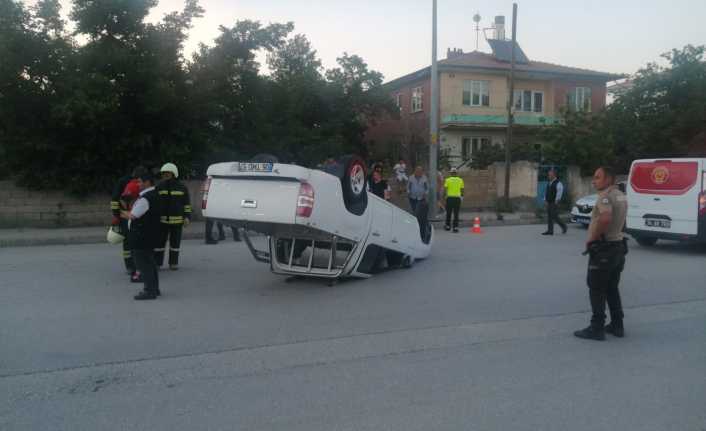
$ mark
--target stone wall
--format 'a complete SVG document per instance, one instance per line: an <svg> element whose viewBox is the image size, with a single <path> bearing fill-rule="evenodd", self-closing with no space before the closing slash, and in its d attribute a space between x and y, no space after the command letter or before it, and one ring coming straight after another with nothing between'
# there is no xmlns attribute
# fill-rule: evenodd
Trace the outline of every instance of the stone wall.
<svg viewBox="0 0 706 431"><path fill-rule="evenodd" d="M462 205L462 210L480 210L493 209L496 207L497 195L497 188L495 167L491 166L486 170L470 170L460 173L460 176L464 181L465 188L464 193L464 199Z"/></svg>
<svg viewBox="0 0 706 431"><path fill-rule="evenodd" d="M0 181L0 227L6 228L23 227L70 227L107 225L111 222L110 201L110 194L92 194L78 197L67 193L55 191L33 191L17 186L11 181ZM201 219L200 200L200 181L185 181L190 191L195 220Z"/></svg>
<svg viewBox="0 0 706 431"><path fill-rule="evenodd" d="M537 194L538 172L538 164L533 162L525 161L519 161L511 164L510 175L510 188L509 192L510 198L535 198ZM498 199L504 197L505 183L505 163L499 162L494 164L495 177L497 194Z"/></svg>

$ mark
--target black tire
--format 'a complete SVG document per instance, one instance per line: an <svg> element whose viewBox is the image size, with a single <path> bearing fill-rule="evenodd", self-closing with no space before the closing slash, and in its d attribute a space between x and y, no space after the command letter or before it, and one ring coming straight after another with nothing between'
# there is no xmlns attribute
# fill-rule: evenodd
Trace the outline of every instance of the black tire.
<svg viewBox="0 0 706 431"><path fill-rule="evenodd" d="M344 203L348 211L356 215L363 215L367 206L367 176L365 164L362 158L355 156L345 156L339 161L342 168L341 181Z"/></svg>
<svg viewBox="0 0 706 431"><path fill-rule="evenodd" d="M640 245L648 247L653 246L657 243L658 239L654 237L635 237L636 242Z"/></svg>

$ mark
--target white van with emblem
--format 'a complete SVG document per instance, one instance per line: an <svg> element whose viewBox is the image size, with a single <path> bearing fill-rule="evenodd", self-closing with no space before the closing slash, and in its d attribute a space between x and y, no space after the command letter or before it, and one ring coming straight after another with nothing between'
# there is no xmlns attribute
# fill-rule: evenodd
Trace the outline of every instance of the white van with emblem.
<svg viewBox="0 0 706 431"><path fill-rule="evenodd" d="M674 158L672 159L649 159L637 160L632 163L627 187L628 207L626 230L639 244L647 246L653 245L660 239L696 242L706 242L706 158Z"/></svg>

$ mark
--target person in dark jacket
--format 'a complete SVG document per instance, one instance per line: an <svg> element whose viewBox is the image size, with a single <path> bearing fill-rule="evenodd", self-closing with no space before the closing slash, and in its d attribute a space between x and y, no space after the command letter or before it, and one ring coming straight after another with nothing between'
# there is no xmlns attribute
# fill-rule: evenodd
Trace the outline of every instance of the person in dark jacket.
<svg viewBox="0 0 706 431"><path fill-rule="evenodd" d="M116 183L111 194L111 200L110 205L112 216L112 220L111 225L119 227L119 230L123 236L127 236L128 230L128 221L120 217L121 211L129 209L122 197L127 185L131 181L136 179L146 172L143 166L138 166L133 169L132 174L121 177ZM136 268L132 254L129 245L129 241L123 241L122 256L126 270L131 276L135 274Z"/></svg>
<svg viewBox="0 0 706 431"><path fill-rule="evenodd" d="M183 227L188 226L191 220L192 210L188 189L178 179L178 169L173 163L166 163L160 170L163 180L155 187L159 196L161 232L159 245L155 250L155 261L160 268L163 264L167 240L169 240L169 268L177 271Z"/></svg>
<svg viewBox="0 0 706 431"><path fill-rule="evenodd" d="M390 200L391 196L391 191L387 181L383 179L382 174L382 166L376 166L373 172L370 177L368 184L368 190L375 195L385 200Z"/></svg>
<svg viewBox="0 0 706 431"><path fill-rule="evenodd" d="M567 226L561 220L558 213L558 205L562 198L564 189L563 185L558 178L555 170L550 168L548 175L549 183L545 192L545 202L547 210L547 231L543 232L542 235L553 235L554 227L555 223L559 225L564 235L567 231Z"/></svg>
<svg viewBox="0 0 706 431"><path fill-rule="evenodd" d="M144 290L133 298L136 300L152 300L160 296L159 279L157 267L154 258L154 248L158 244L160 231L160 213L159 198L154 186L155 179L151 173L144 173L140 178L140 185L141 191L139 197L133 205L131 211L121 211L121 217L129 221L129 237L136 264L140 272L144 285Z"/></svg>

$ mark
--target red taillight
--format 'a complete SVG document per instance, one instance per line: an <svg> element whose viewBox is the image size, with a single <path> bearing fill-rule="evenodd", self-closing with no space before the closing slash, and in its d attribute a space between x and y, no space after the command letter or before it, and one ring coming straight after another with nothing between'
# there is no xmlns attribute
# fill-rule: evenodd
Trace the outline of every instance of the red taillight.
<svg viewBox="0 0 706 431"><path fill-rule="evenodd" d="M308 183L302 182L300 186L297 202L296 216L301 217L310 217L313 210L315 198L314 197L314 190L312 186Z"/></svg>
<svg viewBox="0 0 706 431"><path fill-rule="evenodd" d="M204 182L202 186L202 204L201 206L202 210L207 208L208 194L212 178L208 177Z"/></svg>
<svg viewBox="0 0 706 431"><path fill-rule="evenodd" d="M698 203L699 201L699 215L706 215L706 191L700 193Z"/></svg>

